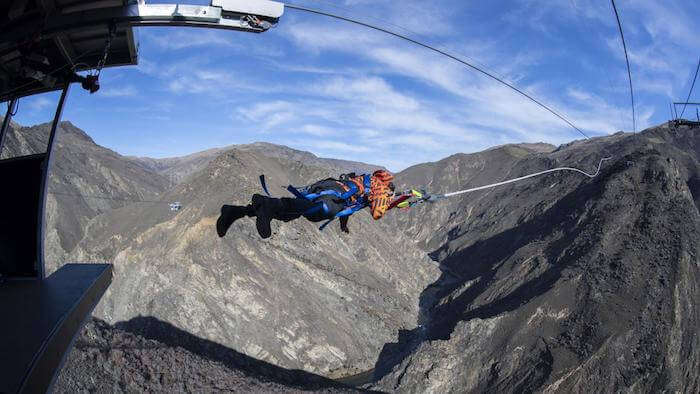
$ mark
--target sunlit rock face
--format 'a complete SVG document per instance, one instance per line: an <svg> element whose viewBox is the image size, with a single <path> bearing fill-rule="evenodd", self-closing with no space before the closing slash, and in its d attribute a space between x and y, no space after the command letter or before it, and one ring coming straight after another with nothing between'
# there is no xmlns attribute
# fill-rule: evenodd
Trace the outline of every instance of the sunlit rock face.
<svg viewBox="0 0 700 394"><path fill-rule="evenodd" d="M161 196L165 200L177 200L183 204L182 210L173 214L167 209L132 204L92 220L88 233L77 248L84 258L113 261L115 265L115 281L95 313L109 322L126 320L139 315L153 316L172 323L189 332L239 350L251 356L288 368L296 368L332 376L341 376L372 368L384 344L396 339L399 329L415 328L418 311L418 296L439 274L436 264L399 231L392 231L377 225L364 211L350 218L351 235L343 234L334 223L320 233L317 225L303 220L287 223L273 223L273 237L262 241L257 234L253 218L244 218L234 224L225 238L216 236L214 225L222 203L248 204L251 194L261 191L257 176L264 173L273 192L282 193L281 185L302 184L338 174L333 168L316 167L278 155L265 156L265 151L233 148L217 156L207 166Z"/></svg>
<svg viewBox="0 0 700 394"><path fill-rule="evenodd" d="M343 376L372 368L384 344L396 339L399 330L415 328L420 291L440 275L436 264L400 232L380 227L363 211L350 220L351 235L341 233L335 223L320 233L316 224L301 220L289 223L274 223L273 238L262 241L257 234L253 219L245 218L234 225L224 239L217 237L214 226L221 204L247 204L252 194L260 191L258 176L265 173L272 193L288 196L280 186L303 185L348 171L367 172L381 167L366 164L318 158L311 154L271 144L260 143L212 150L182 158L156 160L124 157L95 144L84 132L64 121L58 134L48 202L47 255L48 273L68 261L106 261L114 264L115 280L94 314L112 324L144 315L158 318L200 337L211 340L251 356L287 368L301 369L330 376ZM45 150L48 124L11 132L8 152L26 154ZM167 202L180 201L182 210L171 211Z"/></svg>

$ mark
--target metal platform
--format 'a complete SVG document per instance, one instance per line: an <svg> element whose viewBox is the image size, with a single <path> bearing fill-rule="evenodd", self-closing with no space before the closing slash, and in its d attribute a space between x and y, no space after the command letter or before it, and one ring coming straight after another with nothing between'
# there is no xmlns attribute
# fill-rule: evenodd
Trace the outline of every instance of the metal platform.
<svg viewBox="0 0 700 394"><path fill-rule="evenodd" d="M46 392L52 383L62 363L70 348L73 340L111 282L112 278L112 266L108 264L67 264L44 280L8 280L0 285L0 310L3 316L3 322L0 327L0 392L6 393L21 392Z"/></svg>
<svg viewBox="0 0 700 394"><path fill-rule="evenodd" d="M142 0L10 0L0 2L0 102L44 92L62 89L66 83L84 82L75 72L116 66L135 65L138 61L138 44L134 38L132 26L189 26L235 30L259 33L265 31L275 24L284 11L284 5L278 2L263 0L211 0L211 6L179 4L148 4Z"/></svg>

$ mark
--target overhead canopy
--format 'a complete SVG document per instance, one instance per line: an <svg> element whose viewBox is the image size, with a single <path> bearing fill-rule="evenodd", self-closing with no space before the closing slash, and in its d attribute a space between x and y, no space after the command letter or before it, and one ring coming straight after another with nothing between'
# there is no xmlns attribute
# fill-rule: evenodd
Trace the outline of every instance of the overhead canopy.
<svg viewBox="0 0 700 394"><path fill-rule="evenodd" d="M142 0L0 0L0 102L33 94L60 89L68 82L84 82L74 72L96 69L107 52L104 67L138 64L138 47L132 30L132 26L191 26L216 28L255 32L263 32L276 23L284 8L282 3L264 0L212 0L210 6L163 4L148 5Z"/></svg>
<svg viewBox="0 0 700 394"><path fill-rule="evenodd" d="M94 69L103 57L107 39L110 35L110 27L108 23L87 25L70 29L44 37L42 28L53 18L103 8L127 6L127 0L10 0L0 4L0 75L0 101L60 89L73 72ZM105 67L137 64L137 47L131 26L122 24L116 27L106 59ZM23 32L24 39L15 40L17 32Z"/></svg>

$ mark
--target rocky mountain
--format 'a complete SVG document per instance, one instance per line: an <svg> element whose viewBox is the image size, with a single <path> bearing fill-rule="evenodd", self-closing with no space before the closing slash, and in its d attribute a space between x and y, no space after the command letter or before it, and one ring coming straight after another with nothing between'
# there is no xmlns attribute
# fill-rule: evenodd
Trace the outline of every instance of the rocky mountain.
<svg viewBox="0 0 700 394"><path fill-rule="evenodd" d="M405 228L440 265L442 276L424 290L421 299L421 327L401 334L401 340L385 346L374 371L372 388L393 392L696 392L700 389L700 341L696 331L700 323L700 309L695 301L700 299L700 129L659 127L635 134L622 134L571 143L551 151L527 152L524 146L508 146L475 155L458 155L433 164L408 169L399 177L407 181L425 181L437 193L477 186L566 164L593 172L601 157L612 156L594 180L574 173L559 173L467 195L449 202L423 206L403 216L395 215L395 226Z"/></svg>
<svg viewBox="0 0 700 394"><path fill-rule="evenodd" d="M186 158L169 169L193 168L186 181L168 190L167 172L152 171L141 160L126 158L96 145L85 133L66 122L61 124L50 188L49 219L53 229L47 237L48 247L66 260L115 262L115 280L96 313L113 324L140 315L155 316L203 337L288 368L302 368L331 376L351 374L371 367L382 345L396 336L399 329L414 327L419 290L437 276L437 267L415 247L397 254L392 246L397 234L378 232L367 217L354 219L352 236L342 236L335 226L328 229L320 237L315 223L287 224L280 228L285 234L261 244L251 220L247 219L221 241L213 229L220 205L225 202L246 203L252 193L260 191L257 174L267 173L270 185L296 184L334 175L359 163L319 159L311 154L268 144L253 144L231 149L209 161ZM14 131L9 135L8 152L23 154L44 150L48 124ZM165 205L151 201L181 201L185 208L175 214ZM211 291L219 287L218 296Z"/></svg>
<svg viewBox="0 0 700 394"><path fill-rule="evenodd" d="M164 200L179 200L184 208L176 213L141 205L130 205L102 215L91 222L84 238L77 247L80 260L111 260L115 266L115 280L95 314L111 324L145 314L169 322L197 336L220 343L254 357L287 368L301 369L331 377L343 376L372 368L384 343L395 339L399 330L415 327L419 293L440 274L436 265L402 233L376 226L367 213L353 217L350 224L351 235L342 234L336 224L319 233L318 224L302 221L275 224L273 238L260 240L252 219L245 218L235 224L223 240L216 236L214 225L222 203L246 204L253 193L260 192L257 174L266 174L271 191L280 190L276 185L300 184L337 174L334 168L318 167L275 154L267 156L245 147L231 149L210 162L208 166L161 196Z"/></svg>
<svg viewBox="0 0 700 394"><path fill-rule="evenodd" d="M210 161L223 152L231 147L226 148L214 148L180 157L156 159L147 157L138 157L128 156L129 159L133 160L143 166L146 170L154 172L166 177L170 180L172 185L182 182L190 175L204 168Z"/></svg>
<svg viewBox="0 0 700 394"><path fill-rule="evenodd" d="M283 158L296 162L302 162L310 166L324 168L328 169L333 174L337 174L353 172L360 173L369 173L379 169L383 169L384 167L368 163L364 163L352 161L329 158L320 158L308 152L294 149L285 146L262 142L235 146L240 150L254 152L270 157Z"/></svg>
<svg viewBox="0 0 700 394"><path fill-rule="evenodd" d="M396 175L398 188L421 187L436 194L478 186L560 166L572 166L594 173L600 158L610 156L595 179L563 171L392 213L377 223L361 212L350 220L351 235L342 234L335 223L319 234L316 225L303 221L273 224L273 238L260 241L251 218L238 221L223 240L216 237L213 225L222 202L245 204L251 194L260 191L257 175L266 173L272 194L285 195L280 187L353 170L372 170L375 166L316 158L310 154L270 144L235 146L165 163L125 157L97 146L83 133L64 122L51 187L75 194L102 193L125 197L123 201L49 200L54 249L73 261L109 261L115 263L115 280L73 350L55 387L56 392L95 391L347 391L328 377L368 389L391 392L700 392L700 309L695 301L700 299L700 129L660 126L636 134L622 133L553 147L545 144L505 145L474 154L458 154L433 163L418 164ZM40 149L41 134L38 127L28 138L13 136L12 151ZM183 209L172 213L166 205L134 203L136 195L159 201L182 201ZM178 174L179 183L172 185L170 174Z"/></svg>
<svg viewBox="0 0 700 394"><path fill-rule="evenodd" d="M320 158L311 153L290 148L285 146L262 142L258 142L250 144L236 145L220 148L215 148L180 157L157 159L142 157L128 157L143 165L146 169L167 177L174 183L179 183L183 181L189 176L201 170L222 153L235 148L240 151L247 151L252 152L270 157L281 158L297 162L302 162L307 165L326 168L334 174L353 172L362 173L375 171L384 167L375 165L350 161L326 158Z"/></svg>

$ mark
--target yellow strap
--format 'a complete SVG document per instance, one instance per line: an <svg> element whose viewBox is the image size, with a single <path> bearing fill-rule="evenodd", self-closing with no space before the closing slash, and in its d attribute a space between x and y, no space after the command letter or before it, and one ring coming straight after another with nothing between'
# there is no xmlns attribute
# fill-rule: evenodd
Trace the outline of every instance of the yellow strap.
<svg viewBox="0 0 700 394"><path fill-rule="evenodd" d="M421 193L418 191L414 189L411 190L411 191L413 195L414 196L418 198L422 198L422 193Z"/></svg>

